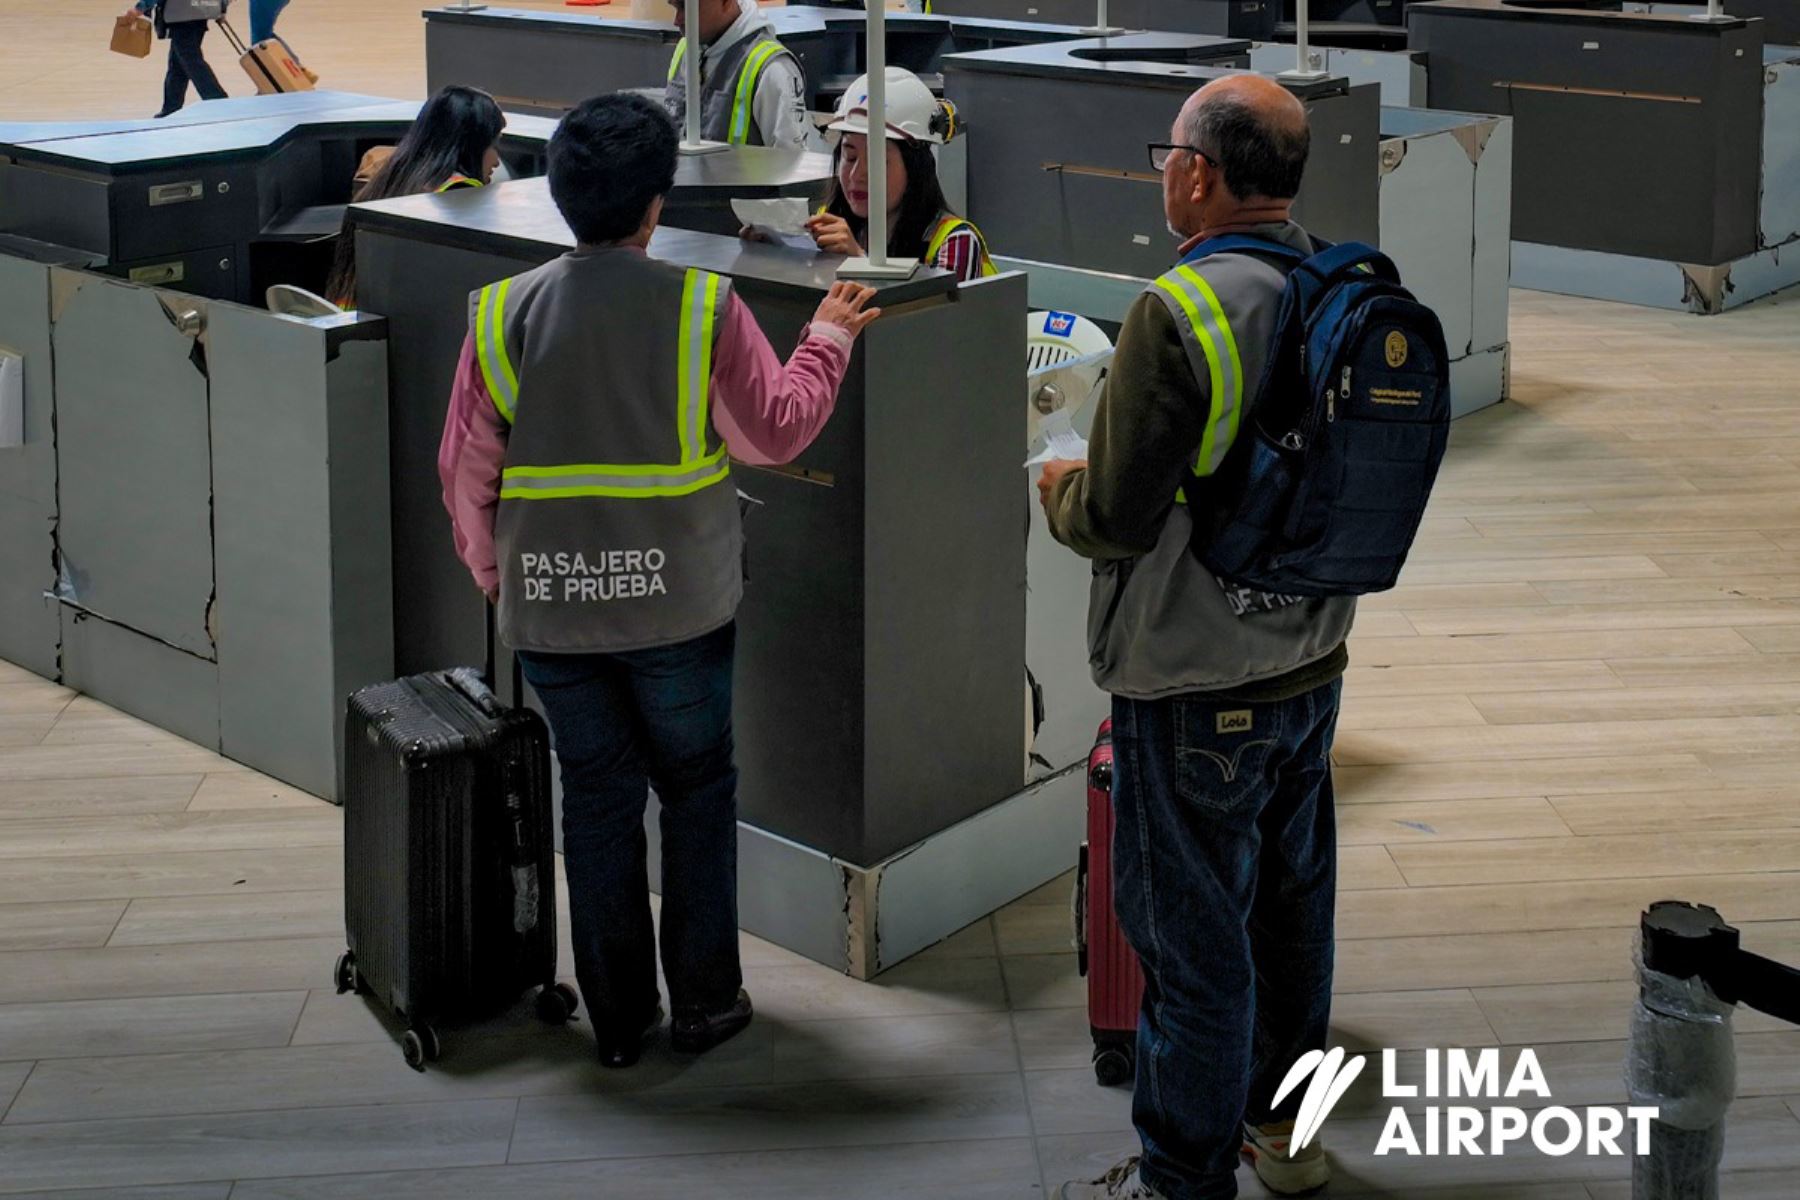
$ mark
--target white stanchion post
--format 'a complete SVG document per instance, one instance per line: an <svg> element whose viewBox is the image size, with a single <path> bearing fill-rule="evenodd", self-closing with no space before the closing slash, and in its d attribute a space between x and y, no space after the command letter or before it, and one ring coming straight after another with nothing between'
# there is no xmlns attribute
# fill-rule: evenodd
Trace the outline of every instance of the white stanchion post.
<svg viewBox="0 0 1800 1200"><path fill-rule="evenodd" d="M1091 27L1083 28L1080 32L1087 35L1106 37L1125 32L1123 28L1112 26L1109 19L1109 0L1096 0L1097 7L1095 24Z"/></svg>
<svg viewBox="0 0 1800 1200"><path fill-rule="evenodd" d="M1732 19L1724 11L1722 0L1708 0L1707 8L1704 13L1691 15L1689 19L1704 22L1719 22Z"/></svg>
<svg viewBox="0 0 1800 1200"><path fill-rule="evenodd" d="M868 249L865 256L847 260L839 267L838 276L846 278L907 278L917 269L917 262L893 262L888 259L888 248L885 23L885 0L867 0L866 43L869 89L867 104L867 158L869 193L869 210L867 223Z"/></svg>
<svg viewBox="0 0 1800 1200"><path fill-rule="evenodd" d="M699 34L699 0L685 0L683 66L685 96L684 127L679 149L681 154L693 155L725 151L727 144L703 140L701 133L700 76L704 49Z"/></svg>
<svg viewBox="0 0 1800 1200"><path fill-rule="evenodd" d="M1309 0L1296 0L1296 65L1292 70L1280 73L1282 77L1310 79L1320 78L1326 73L1313 65L1310 43L1310 23Z"/></svg>

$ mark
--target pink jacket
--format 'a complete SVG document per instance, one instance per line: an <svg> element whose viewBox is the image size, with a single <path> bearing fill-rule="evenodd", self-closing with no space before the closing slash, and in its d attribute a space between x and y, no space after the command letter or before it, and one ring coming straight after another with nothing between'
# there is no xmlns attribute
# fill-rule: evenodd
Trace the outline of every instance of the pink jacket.
<svg viewBox="0 0 1800 1200"><path fill-rule="evenodd" d="M712 421L734 459L752 465L786 464L811 445L831 414L849 362L852 336L839 325L811 324L784 367L747 307L733 292L724 311L712 366ZM499 587L493 529L509 430L486 390L472 340L464 339L437 460L445 506L450 515L456 552L482 590L492 597Z"/></svg>

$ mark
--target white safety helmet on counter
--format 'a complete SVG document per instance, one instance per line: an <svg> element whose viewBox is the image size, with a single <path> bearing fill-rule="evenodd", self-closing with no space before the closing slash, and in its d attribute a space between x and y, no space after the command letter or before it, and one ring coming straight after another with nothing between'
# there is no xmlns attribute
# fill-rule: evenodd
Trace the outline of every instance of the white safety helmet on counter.
<svg viewBox="0 0 1800 1200"><path fill-rule="evenodd" d="M886 137L891 140L909 140L942 145L953 135L955 126L954 109L936 97L918 77L904 68L889 66L886 70ZM830 132L868 134L868 102L869 78L866 74L856 79L840 100L833 122L826 127Z"/></svg>

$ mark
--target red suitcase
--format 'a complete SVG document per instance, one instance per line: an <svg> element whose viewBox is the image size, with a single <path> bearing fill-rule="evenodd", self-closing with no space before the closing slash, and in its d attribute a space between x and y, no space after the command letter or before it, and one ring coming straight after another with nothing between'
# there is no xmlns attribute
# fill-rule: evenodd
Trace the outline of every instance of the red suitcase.
<svg viewBox="0 0 1800 1200"><path fill-rule="evenodd" d="M1087 837L1080 851L1074 902L1079 971L1087 978L1089 1019L1094 1044L1093 1065L1098 1083L1112 1087L1129 1081L1134 1074L1136 1028L1145 985L1140 962L1121 931L1113 903L1112 848L1115 822L1111 796L1113 761L1111 720L1103 721L1088 763Z"/></svg>

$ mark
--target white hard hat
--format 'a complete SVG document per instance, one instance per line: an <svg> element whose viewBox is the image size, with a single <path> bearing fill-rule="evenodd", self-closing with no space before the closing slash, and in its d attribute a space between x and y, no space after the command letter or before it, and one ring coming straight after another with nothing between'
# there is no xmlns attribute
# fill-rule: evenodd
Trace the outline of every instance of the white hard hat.
<svg viewBox="0 0 1800 1200"><path fill-rule="evenodd" d="M885 121L887 138L891 140L910 140L942 145L951 126L945 107L917 76L905 69L891 66L886 69ZM868 75L863 75L853 83L840 100L834 121L826 128L832 132L868 134Z"/></svg>

